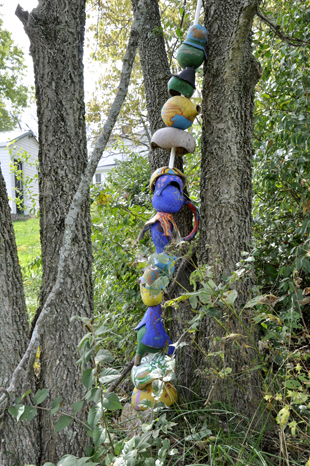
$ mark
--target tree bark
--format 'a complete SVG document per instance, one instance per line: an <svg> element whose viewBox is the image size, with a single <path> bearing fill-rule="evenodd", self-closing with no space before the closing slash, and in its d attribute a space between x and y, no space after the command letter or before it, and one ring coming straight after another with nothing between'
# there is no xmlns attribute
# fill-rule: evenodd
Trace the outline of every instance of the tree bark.
<svg viewBox="0 0 310 466"><path fill-rule="evenodd" d="M252 194L251 173L254 97L254 89L262 71L251 52L251 27L259 0L208 0L205 4L205 25L210 33L207 45L208 58L204 70L203 99L203 123L201 166L201 212L198 263L214 265L217 280L221 280L223 275L230 276L241 256L241 252L248 249L251 239L251 204ZM197 332L183 337L188 344L177 353L178 382L188 389L185 393L187 398L191 398L193 392L217 401L221 401L244 413L253 414L257 406L255 401L260 400L260 382L258 373L246 371L257 364L258 356L254 348L255 336L250 329L249 315L243 310L242 324L232 312L224 322L225 332L212 317L204 319ZM145 86L148 111L152 132L162 126L160 115L161 108L168 98L162 70L166 68L163 48L155 45L155 41L160 41L161 35L155 35L150 31L160 30L160 19L157 1L149 0L148 25L140 39L139 48ZM186 302L180 305L177 311L171 310L171 334L174 341L184 334L193 315L190 304ZM189 289L189 275L194 268L187 262L177 280L184 288ZM238 306L246 301L248 294L248 284L242 283L239 290ZM233 333L245 334L243 323L250 335L245 335L239 345L232 340L222 338ZM216 372L228 367L232 369L231 378L216 377ZM157 168L162 160L156 153L152 153L150 161L153 169ZM220 357L210 361L206 354L217 351L224 351L224 362ZM182 293L182 288L174 287L174 293Z"/></svg>
<svg viewBox="0 0 310 466"><path fill-rule="evenodd" d="M146 4L147 12L143 28L140 35L139 44L139 55L142 68L145 91L147 109L151 135L161 128L165 127L161 114L162 108L169 98L167 85L171 75L162 29L160 14L159 5L157 0L147 0ZM168 165L170 157L169 151L158 148L149 151L148 158L153 171L161 167ZM174 216L182 236L186 236L191 230L192 216L188 209L183 207L179 213ZM183 172L183 161L182 157L176 157L174 166ZM136 15L138 0L132 0L133 11Z"/></svg>
<svg viewBox="0 0 310 466"><path fill-rule="evenodd" d="M216 0L208 0L205 4L205 25L209 31L209 37L207 45L208 58L204 71L203 98L203 124L201 166L201 213L199 247L199 263L213 265L218 282L222 279L222 275L230 276L236 268L236 264L241 258L241 252L248 250L251 243L252 170L254 109L254 89L261 75L261 67L252 54L251 41L251 28L260 0L230 0L223 2ZM214 318L206 318L200 328L196 338L196 346L203 351L198 351L196 361L199 369L205 369L205 377L201 382L201 394L208 396L214 384L213 399L229 404L239 412L253 414L260 399L260 380L257 372L248 372L249 368L257 364L258 354L254 348L255 334L250 329L250 316L245 310L240 317L252 339L245 334L245 329L233 313L229 312L226 319L222 319L226 331L218 325ZM238 288L240 298L236 301L239 308L248 298L249 284L244 282ZM246 335L237 346L233 339L218 341L215 337L224 337L225 333ZM230 377L223 379L216 377L214 362L218 369L229 366L232 370ZM205 354L223 350L225 356L223 361L219 358L206 360Z"/></svg>
<svg viewBox="0 0 310 466"><path fill-rule="evenodd" d="M39 152L40 228L43 274L40 301L40 309L43 306L56 281L60 250L63 242L65 223L69 208L87 164L87 158L83 80L83 53L85 18L85 0L68 1L42 0L37 7L28 15L26 11L19 14L23 22L31 43L30 50L34 65L40 147ZM82 207L76 223L71 253L66 263L65 276L61 292L53 303L51 311L45 320L43 333L40 344L41 355L40 360L41 366L39 388L50 388L50 395L44 404L49 405L52 400L61 395L63 406L68 407L84 396L84 390L81 380L81 369L76 366L77 356L76 352L78 344L84 333L82 323L78 318L71 323L70 318L76 316L93 319L92 249L91 238L90 202L88 196ZM80 424L73 423L56 435L54 429L57 418L46 411L40 411L39 420L41 463L47 461L56 462L65 454L82 455L88 442L87 435ZM88 413L80 411L79 415L84 422Z"/></svg>
<svg viewBox="0 0 310 466"><path fill-rule="evenodd" d="M29 339L29 331L21 271L18 259L17 250L5 183L0 168L0 323L0 387L7 388L13 372L27 347ZM29 423L22 421L18 424L7 411L0 410L0 466L10 466L16 463L16 459L20 464L29 463L36 463L38 458L36 431L36 418ZM24 370L23 376L15 391L19 395L33 388L33 383L29 379L27 374ZM5 407L6 401L1 407Z"/></svg>

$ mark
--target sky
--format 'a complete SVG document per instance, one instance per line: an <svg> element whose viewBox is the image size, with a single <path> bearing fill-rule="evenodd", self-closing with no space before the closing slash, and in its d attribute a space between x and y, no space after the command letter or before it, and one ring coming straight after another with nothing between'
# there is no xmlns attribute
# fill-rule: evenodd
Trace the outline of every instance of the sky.
<svg viewBox="0 0 310 466"><path fill-rule="evenodd" d="M4 28L11 32L13 41L23 50L27 69L23 82L28 87L34 86L34 79L32 58L29 53L30 42L21 22L15 15L15 11L18 4L25 10L29 12L38 5L38 0L0 0L0 11L4 24ZM84 79L86 100L90 95L94 82L94 74L98 75L100 71L97 64L90 64L88 49L86 46L84 52L84 65L86 62L88 66L84 66ZM23 129L31 129L36 135L38 134L36 116L36 107L34 103L32 106L23 113L21 124Z"/></svg>

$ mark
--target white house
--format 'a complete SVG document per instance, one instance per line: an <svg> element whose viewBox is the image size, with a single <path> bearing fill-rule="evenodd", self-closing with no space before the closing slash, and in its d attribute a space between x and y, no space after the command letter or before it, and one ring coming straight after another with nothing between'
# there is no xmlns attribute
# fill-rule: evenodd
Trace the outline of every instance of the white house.
<svg viewBox="0 0 310 466"><path fill-rule="evenodd" d="M147 139L143 131L139 130L136 136L137 141L135 142L129 137L125 136L130 136L131 132L130 126L122 126L122 134L119 138L124 137L122 140L123 148L121 145L117 148L113 148L110 144L105 151L104 151L96 170L93 180L93 184L101 184L104 180L109 171L116 166L118 162L127 160L131 152L134 152L142 154L148 152L149 148Z"/></svg>
<svg viewBox="0 0 310 466"><path fill-rule="evenodd" d="M18 130L19 131L0 132L0 158L1 170L5 181L11 209L11 213L29 214L31 210L38 204L38 176L37 165L39 144L33 132ZM17 170L16 174L12 168L13 163ZM16 198L20 198L21 202L15 202Z"/></svg>

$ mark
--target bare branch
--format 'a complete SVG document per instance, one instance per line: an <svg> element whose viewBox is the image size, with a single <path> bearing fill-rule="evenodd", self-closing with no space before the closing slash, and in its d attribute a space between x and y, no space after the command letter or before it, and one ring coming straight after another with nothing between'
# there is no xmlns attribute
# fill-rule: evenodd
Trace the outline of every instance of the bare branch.
<svg viewBox="0 0 310 466"><path fill-rule="evenodd" d="M292 46L298 46L309 45L310 41L306 41L298 38L294 36L288 36L284 35L280 28L280 26L276 25L268 18L264 16L261 12L261 11L257 10L257 16L268 25L279 38L287 43Z"/></svg>
<svg viewBox="0 0 310 466"><path fill-rule="evenodd" d="M23 9L18 3L18 5L15 11L15 14L20 20L23 24L24 26L28 21L29 14L28 11L23 10Z"/></svg>
<svg viewBox="0 0 310 466"><path fill-rule="evenodd" d="M106 393L111 393L120 383L132 368L134 365L134 361L132 360L126 365L119 378L115 381L112 384L109 388Z"/></svg>

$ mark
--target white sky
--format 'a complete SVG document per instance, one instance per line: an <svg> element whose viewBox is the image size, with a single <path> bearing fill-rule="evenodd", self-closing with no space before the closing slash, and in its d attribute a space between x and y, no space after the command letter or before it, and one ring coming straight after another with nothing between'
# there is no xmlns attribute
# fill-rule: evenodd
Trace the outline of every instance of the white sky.
<svg viewBox="0 0 310 466"><path fill-rule="evenodd" d="M38 5L38 0L0 0L0 13L4 23L4 28L11 32L14 41L23 51L27 68L26 75L22 83L28 86L34 86L34 79L32 58L29 53L30 42L21 22L15 15L15 11L18 4L25 10L30 11ZM84 52L84 63L88 62L87 66L84 67L84 78L85 92L86 96L91 93L94 83L94 72L98 76L100 64L96 63L89 63L88 56L89 58L88 49L86 46ZM35 104L30 109L25 111L22 120L23 129L27 129L30 127L35 134L37 134L36 112Z"/></svg>

